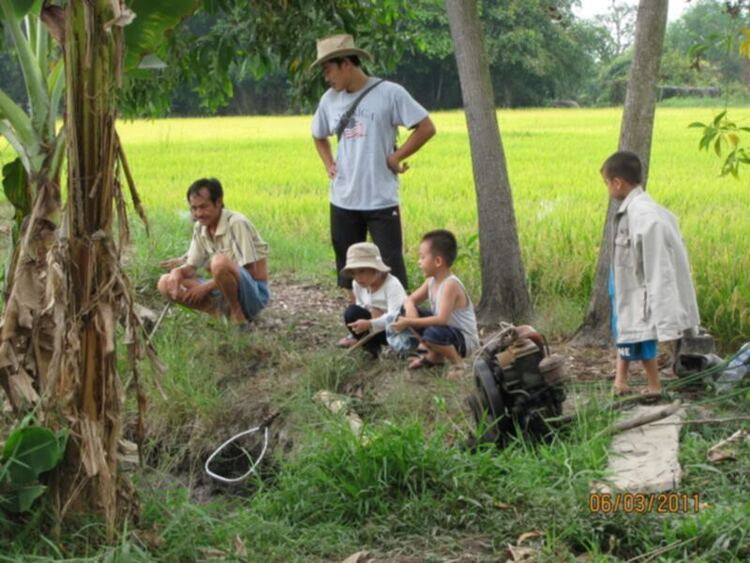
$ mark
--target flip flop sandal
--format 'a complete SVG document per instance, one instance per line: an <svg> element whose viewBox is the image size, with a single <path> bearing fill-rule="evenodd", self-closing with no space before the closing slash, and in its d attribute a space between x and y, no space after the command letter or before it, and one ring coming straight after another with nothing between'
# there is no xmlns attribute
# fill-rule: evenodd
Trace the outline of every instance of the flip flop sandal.
<svg viewBox="0 0 750 563"><path fill-rule="evenodd" d="M350 348L357 343L357 339L352 336L344 336L340 340L336 342L336 347L341 348Z"/></svg>
<svg viewBox="0 0 750 563"><path fill-rule="evenodd" d="M612 394L616 397L621 397L635 394L635 392L632 388L625 386L626 387L613 386Z"/></svg>
<svg viewBox="0 0 750 563"><path fill-rule="evenodd" d="M652 401L656 401L662 398L663 393L662 391L656 392L651 391L645 388L640 391L641 397L645 400Z"/></svg>
<svg viewBox="0 0 750 563"><path fill-rule="evenodd" d="M438 365L434 363L426 358L422 356L417 355L417 356L414 360L408 364L408 369L412 370L425 368L429 368Z"/></svg>

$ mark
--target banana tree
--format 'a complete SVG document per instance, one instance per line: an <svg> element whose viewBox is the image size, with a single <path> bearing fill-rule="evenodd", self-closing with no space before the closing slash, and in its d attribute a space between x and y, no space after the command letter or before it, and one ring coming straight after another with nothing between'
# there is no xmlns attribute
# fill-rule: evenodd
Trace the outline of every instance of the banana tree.
<svg viewBox="0 0 750 563"><path fill-rule="evenodd" d="M23 229L17 248L18 256L0 333L0 380L15 409L22 411L24 404L36 403L39 421L52 428L70 428L70 437L63 462L51 478L50 487L56 514L61 518L73 511L103 514L110 536L118 520L130 507L117 471L117 446L121 433L122 392L116 370L115 326L122 323L133 377L138 382L137 359L143 355L142 332L133 308L132 290L119 262L122 245L127 242L128 222L119 171L123 171L137 210L140 206L116 131L117 99L127 61L132 66L164 38L164 31L196 9L196 0L149 1L137 0L70 0L59 6L46 2L39 7L37 20L32 3L21 0L0 0L5 25L10 29L27 84L30 103L28 115L5 95L2 100L3 133L19 156L8 168L6 189ZM59 175L64 153L67 157L68 201L58 222L49 219L59 205ZM41 18L61 45L63 58L55 64L51 80L42 72L50 49L49 32L42 27ZM65 86L64 129L55 134L55 113L64 82ZM126 48L126 26L130 25L131 46ZM139 406L146 402L139 390ZM113 237L115 222L119 238Z"/></svg>
<svg viewBox="0 0 750 563"><path fill-rule="evenodd" d="M55 56L49 33L40 18L49 16L49 7L42 17L43 8L40 0L0 0L0 22L8 31L23 74L29 102L26 112L0 89L0 133L17 154L16 159L6 164L2 171L3 188L6 198L14 206L14 221L12 235L11 259L7 263L5 295L7 301L13 282L15 267L19 256L17 244L26 218L31 214L32 206L36 204L38 218L52 219L59 207L59 180L64 151L64 131L55 131L64 83L62 60Z"/></svg>

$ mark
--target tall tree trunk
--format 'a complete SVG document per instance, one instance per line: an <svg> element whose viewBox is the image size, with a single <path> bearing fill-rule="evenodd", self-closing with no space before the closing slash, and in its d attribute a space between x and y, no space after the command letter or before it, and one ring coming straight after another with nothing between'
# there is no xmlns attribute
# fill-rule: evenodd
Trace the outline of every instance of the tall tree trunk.
<svg viewBox="0 0 750 563"><path fill-rule="evenodd" d="M619 150L631 151L639 155L644 166L644 189L647 181L657 94L657 85L668 12L668 0L640 0L637 13L633 61L629 75L619 141ZM608 291L608 281L611 258L613 230L613 221L618 205L611 200L608 206L602 242L600 247L593 290L586 317L575 338L576 344L606 346L611 342L610 322L611 318L611 307Z"/></svg>
<svg viewBox="0 0 750 563"><path fill-rule="evenodd" d="M55 316L59 322L57 338L62 344L56 352L54 387L45 409L53 417L61 417L71 429L66 455L52 482L52 491L59 514L63 516L69 511L103 514L110 536L123 509L122 495L118 494L117 446L121 433L122 394L116 371L115 328L121 310L124 288L117 249L112 237L113 212L116 184L117 141L115 132L116 102L123 57L123 32L117 20L124 3L110 0L73 0L66 3L64 58L66 76L65 125L68 142L68 204L60 239L52 253L50 272L61 272L56 284L68 297Z"/></svg>
<svg viewBox="0 0 750 563"><path fill-rule="evenodd" d="M488 61L475 0L444 0L453 40L468 128L478 209L479 239L481 259L482 294L478 309L479 323L492 325L502 321L524 322L531 319L533 312L527 289L506 163L498 124Z"/></svg>

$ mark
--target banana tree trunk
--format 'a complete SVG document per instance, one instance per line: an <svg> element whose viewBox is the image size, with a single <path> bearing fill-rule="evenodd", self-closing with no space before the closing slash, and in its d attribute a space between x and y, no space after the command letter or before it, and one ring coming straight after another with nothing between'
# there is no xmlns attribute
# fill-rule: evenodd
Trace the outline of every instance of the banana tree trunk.
<svg viewBox="0 0 750 563"><path fill-rule="evenodd" d="M55 386L48 399L47 412L64 418L70 426L71 437L64 462L58 470L53 485L53 494L60 517L71 511L103 514L110 535L124 510L118 491L117 446L121 433L122 393L116 372L115 325L122 296L118 254L113 239L113 208L116 186L117 141L115 132L116 100L123 59L123 31L118 22L120 2L108 0L71 0L66 4L64 56L66 78L65 123L68 151L68 204L60 241L52 253L52 271L59 266L58 288L68 288L65 309L57 312L64 320L64 333L56 336L66 342L55 361Z"/></svg>

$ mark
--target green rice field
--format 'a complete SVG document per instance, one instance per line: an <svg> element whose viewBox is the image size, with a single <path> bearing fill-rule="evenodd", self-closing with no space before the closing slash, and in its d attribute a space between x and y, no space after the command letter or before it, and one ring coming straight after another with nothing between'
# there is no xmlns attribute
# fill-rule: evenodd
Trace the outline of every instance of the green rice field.
<svg viewBox="0 0 750 563"><path fill-rule="evenodd" d="M333 258L328 239L327 179L309 136L310 116L280 116L154 120L120 123L119 130L151 222L152 238L146 239L139 228L135 272L152 267L158 259L182 253L191 231L184 194L191 181L201 176L217 176L226 188L225 204L249 216L272 245L272 272L303 279L333 280ZM616 148L622 109L537 109L499 111L527 275L541 325L558 335L573 331L582 316L591 286L607 199L598 171L601 163ZM649 192L678 216L691 258L703 323L729 346L750 339L750 288L747 278L750 262L746 244L750 236L750 170L739 180L718 177L719 161L715 155L697 151L698 131L686 128L690 122L708 120L718 111L710 108L660 108L656 115ZM476 234L476 207L467 134L462 111L434 113L438 135L410 160L411 169L402 178L402 200L407 259L412 281L417 281L416 252L420 235L427 230L440 227L454 230L463 248L457 270L477 299L480 294ZM733 119L747 123L746 108L734 108ZM0 150L0 162L13 158L12 150L6 147Z"/></svg>
<svg viewBox="0 0 750 563"><path fill-rule="evenodd" d="M134 245L123 256L141 303L166 312L155 288L160 260L184 253L192 230L184 193L195 178L216 175L225 185L227 205L248 215L271 244L272 278L314 283L277 283L277 301L249 334L223 322L171 308L153 342L166 371L162 374L145 361L142 382L148 399L141 467L122 465L140 504L139 518L124 523L114 544L106 540L102 523L87 513L57 529L46 524L51 504L42 504L30 515L10 520L0 510L0 561L339 561L366 549L381 561L503 561L521 546L533 561L748 561L750 464L747 443L735 444L736 459L715 464L705 459L707 450L740 428L747 430L747 386L722 394L668 387L687 401L690 422L726 422L682 426L680 453L683 480L675 493L694 500L689 509L675 513L593 510L591 482L606 477L607 451L615 411L609 408L611 353L559 345L574 375L566 388L577 419L540 444L517 438L501 449L463 447L474 426L464 401L475 385L472 377L454 381L434 370L408 370L399 358L383 354L378 361L332 349L342 331L339 311L324 312L343 304L334 290L333 257L328 239L327 179L309 136L310 116L157 120L119 123L119 130L150 219L151 237L132 215ZM591 285L607 202L598 167L617 145L619 109L500 111L500 116L527 272L537 311L536 326L550 337L570 334L582 319ZM692 259L704 322L729 348L750 337L748 265L750 169L740 181L718 178L719 159L697 151L698 133L686 125L711 118L715 109L660 108L658 112L649 190L679 217ZM456 271L480 297L475 201L467 136L462 112L435 113L438 135L414 157L401 185L407 257L413 286L418 280L415 255L422 232L439 226L455 230L462 246ZM270 452L258 473L243 483L224 487L204 475L204 462L227 437L271 419ZM364 421L363 439L314 399L321 389L342 397ZM123 387L131 389L122 423L128 440L136 434L137 402L128 370L121 364ZM0 141L0 164L15 157ZM1 227L7 227L10 208L0 204ZM245 472L245 463L225 464L226 472ZM7 413L0 425L12 423Z"/></svg>

